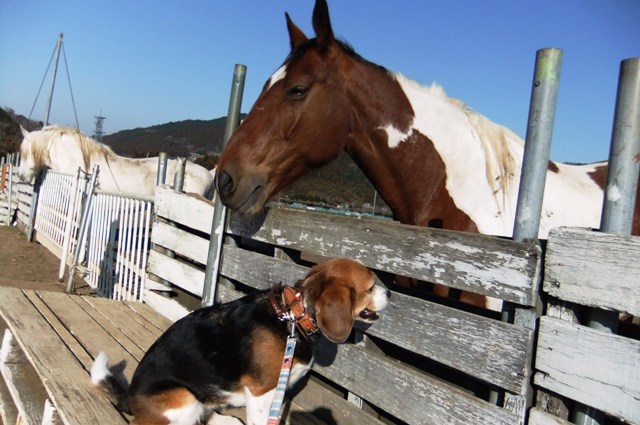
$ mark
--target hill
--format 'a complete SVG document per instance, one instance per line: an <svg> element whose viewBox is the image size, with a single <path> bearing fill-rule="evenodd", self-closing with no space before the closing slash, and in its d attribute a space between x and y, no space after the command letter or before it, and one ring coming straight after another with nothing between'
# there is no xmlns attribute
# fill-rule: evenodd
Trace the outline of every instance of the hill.
<svg viewBox="0 0 640 425"><path fill-rule="evenodd" d="M226 116L211 120L188 120L123 131L104 136L102 141L120 155L130 157L157 156L159 152L165 152L171 157L187 157L209 169L213 168L217 163L217 159L222 150ZM371 212L375 204L375 212L389 214L389 209L380 198L376 196L374 189L365 176L345 153L334 161L321 168L310 172L295 182L276 199L286 203L297 202L317 206ZM19 127L21 125L31 131L42 127L42 122L31 121L8 110L0 109L0 154L17 151L22 138Z"/></svg>
<svg viewBox="0 0 640 425"><path fill-rule="evenodd" d="M18 152L22 139L22 135L20 130L20 126L30 131L40 128L44 125L41 121L33 121L21 115L16 114L15 111L9 108L0 108L0 156L4 156L9 153Z"/></svg>
<svg viewBox="0 0 640 425"><path fill-rule="evenodd" d="M159 152L165 152L170 156L175 157L180 156L184 157L193 156L219 154L222 150L224 132L226 121L226 116L211 120L188 120L157 125L145 128L139 128L121 131L113 134L104 136L102 142L112 147L115 152L121 155L131 157L157 156Z"/></svg>

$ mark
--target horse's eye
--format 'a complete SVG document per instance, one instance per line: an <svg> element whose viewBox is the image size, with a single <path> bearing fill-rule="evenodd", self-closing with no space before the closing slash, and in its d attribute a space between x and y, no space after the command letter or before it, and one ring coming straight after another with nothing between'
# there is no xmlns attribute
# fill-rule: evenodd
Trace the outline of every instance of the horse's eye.
<svg viewBox="0 0 640 425"><path fill-rule="evenodd" d="M287 93L287 97L291 99L301 99L306 95L308 91L308 87L304 86L293 86L293 87L289 89Z"/></svg>

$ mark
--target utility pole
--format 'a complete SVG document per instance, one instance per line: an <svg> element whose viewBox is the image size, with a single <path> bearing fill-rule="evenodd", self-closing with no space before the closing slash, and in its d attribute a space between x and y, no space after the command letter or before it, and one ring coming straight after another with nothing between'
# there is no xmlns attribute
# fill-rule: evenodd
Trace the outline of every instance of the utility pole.
<svg viewBox="0 0 640 425"><path fill-rule="evenodd" d="M57 73L60 52L63 40L63 33L60 33L58 39L56 46L55 57L55 64L51 84L51 88L48 101L45 122L45 126L49 124L49 120L54 90Z"/></svg>

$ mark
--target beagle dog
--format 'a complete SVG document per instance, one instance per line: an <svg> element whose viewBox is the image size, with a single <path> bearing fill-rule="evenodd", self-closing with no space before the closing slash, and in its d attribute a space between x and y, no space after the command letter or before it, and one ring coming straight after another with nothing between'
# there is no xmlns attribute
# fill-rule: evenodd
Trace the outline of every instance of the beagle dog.
<svg viewBox="0 0 640 425"><path fill-rule="evenodd" d="M223 406L246 406L247 425L262 425L266 423L284 356L286 341L291 332L287 319L297 326L300 337L295 349L289 383L289 388L308 372L313 362L314 342L320 332L330 341L340 344L348 338L355 320L372 323L379 318L378 313L387 305L389 290L375 283L374 274L359 263L346 259L334 259L314 266L304 278L291 287L277 285L272 289L255 293L228 303L198 309L174 323L149 349L139 364L129 386L110 369L106 355L101 352L95 359L91 372L92 382L108 394L119 409L135 416L131 424L198 424L210 417L208 424L242 424L238 419L216 413Z"/></svg>

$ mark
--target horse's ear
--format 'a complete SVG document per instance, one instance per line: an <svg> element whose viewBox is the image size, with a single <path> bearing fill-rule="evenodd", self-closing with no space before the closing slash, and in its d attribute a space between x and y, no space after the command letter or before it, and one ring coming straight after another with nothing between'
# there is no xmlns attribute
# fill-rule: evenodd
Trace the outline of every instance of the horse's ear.
<svg viewBox="0 0 640 425"><path fill-rule="evenodd" d="M307 36L294 24L289 15L285 12L290 41L290 46L292 51L296 49L299 46L309 40L308 39Z"/></svg>
<svg viewBox="0 0 640 425"><path fill-rule="evenodd" d="M30 133L26 130L20 125L20 127L23 137L26 138L28 137Z"/></svg>
<svg viewBox="0 0 640 425"><path fill-rule="evenodd" d="M316 38L319 49L322 51L326 50L335 40L329 16L328 6L325 0L316 0L316 1L313 13L313 27L316 34Z"/></svg>

